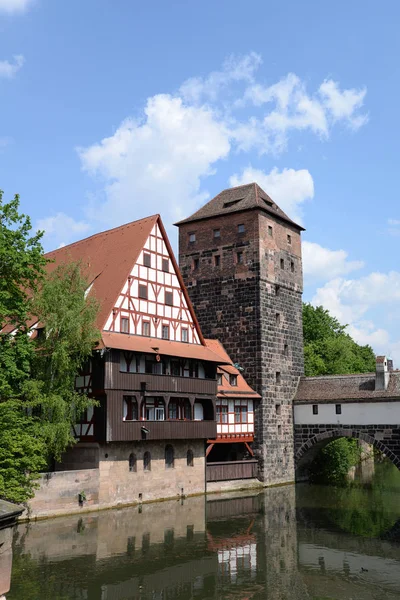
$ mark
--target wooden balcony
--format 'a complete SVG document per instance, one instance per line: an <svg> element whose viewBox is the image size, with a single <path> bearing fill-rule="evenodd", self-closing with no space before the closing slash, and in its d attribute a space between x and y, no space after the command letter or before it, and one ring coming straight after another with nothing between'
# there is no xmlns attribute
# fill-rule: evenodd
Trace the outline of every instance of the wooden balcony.
<svg viewBox="0 0 400 600"><path fill-rule="evenodd" d="M173 393L215 396L217 392L217 381L213 379L206 379L183 377L178 377L166 375L142 374L120 372L114 369L106 379L106 389L130 391L139 391L143 389L142 384L146 384L146 393L149 394L154 391L156 393Z"/></svg>
<svg viewBox="0 0 400 600"><path fill-rule="evenodd" d="M153 421L124 421L121 419L114 419L109 421L107 431L107 441L139 441L144 439L149 440L198 439L208 439L216 436L216 421L181 421L177 420ZM145 428L146 432L141 428Z"/></svg>
<svg viewBox="0 0 400 600"><path fill-rule="evenodd" d="M222 481L244 479L248 479L257 477L258 465L258 460L247 460L245 461L209 462L206 466L206 478L207 482Z"/></svg>

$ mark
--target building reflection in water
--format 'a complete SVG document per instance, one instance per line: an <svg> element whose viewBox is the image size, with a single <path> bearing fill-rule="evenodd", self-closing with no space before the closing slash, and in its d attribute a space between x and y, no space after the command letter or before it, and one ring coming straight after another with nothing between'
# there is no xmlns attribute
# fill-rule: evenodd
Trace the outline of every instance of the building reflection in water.
<svg viewBox="0 0 400 600"><path fill-rule="evenodd" d="M212 496L207 503L203 496L182 501L160 503L84 515L79 518L61 518L18 526L14 536L14 557L11 589L6 600L150 600L228 599L309 600L318 597L339 600L348 598L394 600L400 594L400 547L388 541L361 539L339 531L322 527L320 513L313 522L316 513L307 509L311 498L297 498L294 486L266 489L261 494L230 497Z"/></svg>

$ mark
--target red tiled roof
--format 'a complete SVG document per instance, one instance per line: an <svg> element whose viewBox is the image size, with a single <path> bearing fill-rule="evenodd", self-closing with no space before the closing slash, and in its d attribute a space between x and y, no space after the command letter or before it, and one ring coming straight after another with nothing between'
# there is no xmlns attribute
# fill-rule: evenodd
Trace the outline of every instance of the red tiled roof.
<svg viewBox="0 0 400 600"><path fill-rule="evenodd" d="M304 228L297 224L287 216L256 182L236 187L227 189L221 192L201 208L189 217L178 222L174 225L180 225L214 217L225 214L250 210L255 209L260 209L290 224L300 230L304 230Z"/></svg>
<svg viewBox="0 0 400 600"><path fill-rule="evenodd" d="M250 397L255 399L259 399L262 397L248 385L240 371L235 367L233 365L231 360L225 350L222 344L219 340L207 339L205 341L208 348L211 350L221 358L220 366L218 369L218 373L222 375L222 384L218 386L218 397L232 397L236 398L241 397ZM237 386L230 385L229 380L229 375L231 374L237 376Z"/></svg>
<svg viewBox="0 0 400 600"><path fill-rule="evenodd" d="M360 400L383 399L400 398L400 373L391 372L387 390L375 390L375 373L344 375L337 375L314 377L301 377L297 391L294 399L295 403L319 402L341 400Z"/></svg>

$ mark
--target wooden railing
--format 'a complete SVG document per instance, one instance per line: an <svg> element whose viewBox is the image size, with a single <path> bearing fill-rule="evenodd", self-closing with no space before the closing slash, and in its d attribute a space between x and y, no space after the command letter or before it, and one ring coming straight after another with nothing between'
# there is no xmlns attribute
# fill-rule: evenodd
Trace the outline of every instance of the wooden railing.
<svg viewBox="0 0 400 600"><path fill-rule="evenodd" d="M258 460L247 460L245 461L209 462L206 466L206 476L207 482L233 480L255 478L257 475L257 470Z"/></svg>
<svg viewBox="0 0 400 600"><path fill-rule="evenodd" d="M164 392L169 392L187 394L197 394L202 395L215 396L217 392L217 381L214 379L207 379L147 374L123 373L115 368L106 378L105 389L117 389L133 391L142 391L144 383L148 393L155 392L159 393Z"/></svg>

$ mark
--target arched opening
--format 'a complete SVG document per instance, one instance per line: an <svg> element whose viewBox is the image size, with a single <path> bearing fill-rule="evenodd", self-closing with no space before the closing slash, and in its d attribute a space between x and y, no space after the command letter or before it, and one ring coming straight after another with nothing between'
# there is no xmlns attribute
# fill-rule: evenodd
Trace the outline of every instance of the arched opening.
<svg viewBox="0 0 400 600"><path fill-rule="evenodd" d="M138 420L138 406L137 401L135 396L123 396L123 420L126 421Z"/></svg>
<svg viewBox="0 0 400 600"><path fill-rule="evenodd" d="M133 453L132 452L129 456L129 472L136 472L137 470L137 459L135 454Z"/></svg>
<svg viewBox="0 0 400 600"><path fill-rule="evenodd" d="M188 449L187 454L187 466L189 467L193 467L194 465L194 455L192 450L190 449Z"/></svg>
<svg viewBox="0 0 400 600"><path fill-rule="evenodd" d="M151 456L150 452L146 451L144 454L143 459L143 467L144 471L151 471Z"/></svg>
<svg viewBox="0 0 400 600"><path fill-rule="evenodd" d="M174 450L172 445L168 444L167 444L165 448L165 467L168 468L174 468Z"/></svg>

